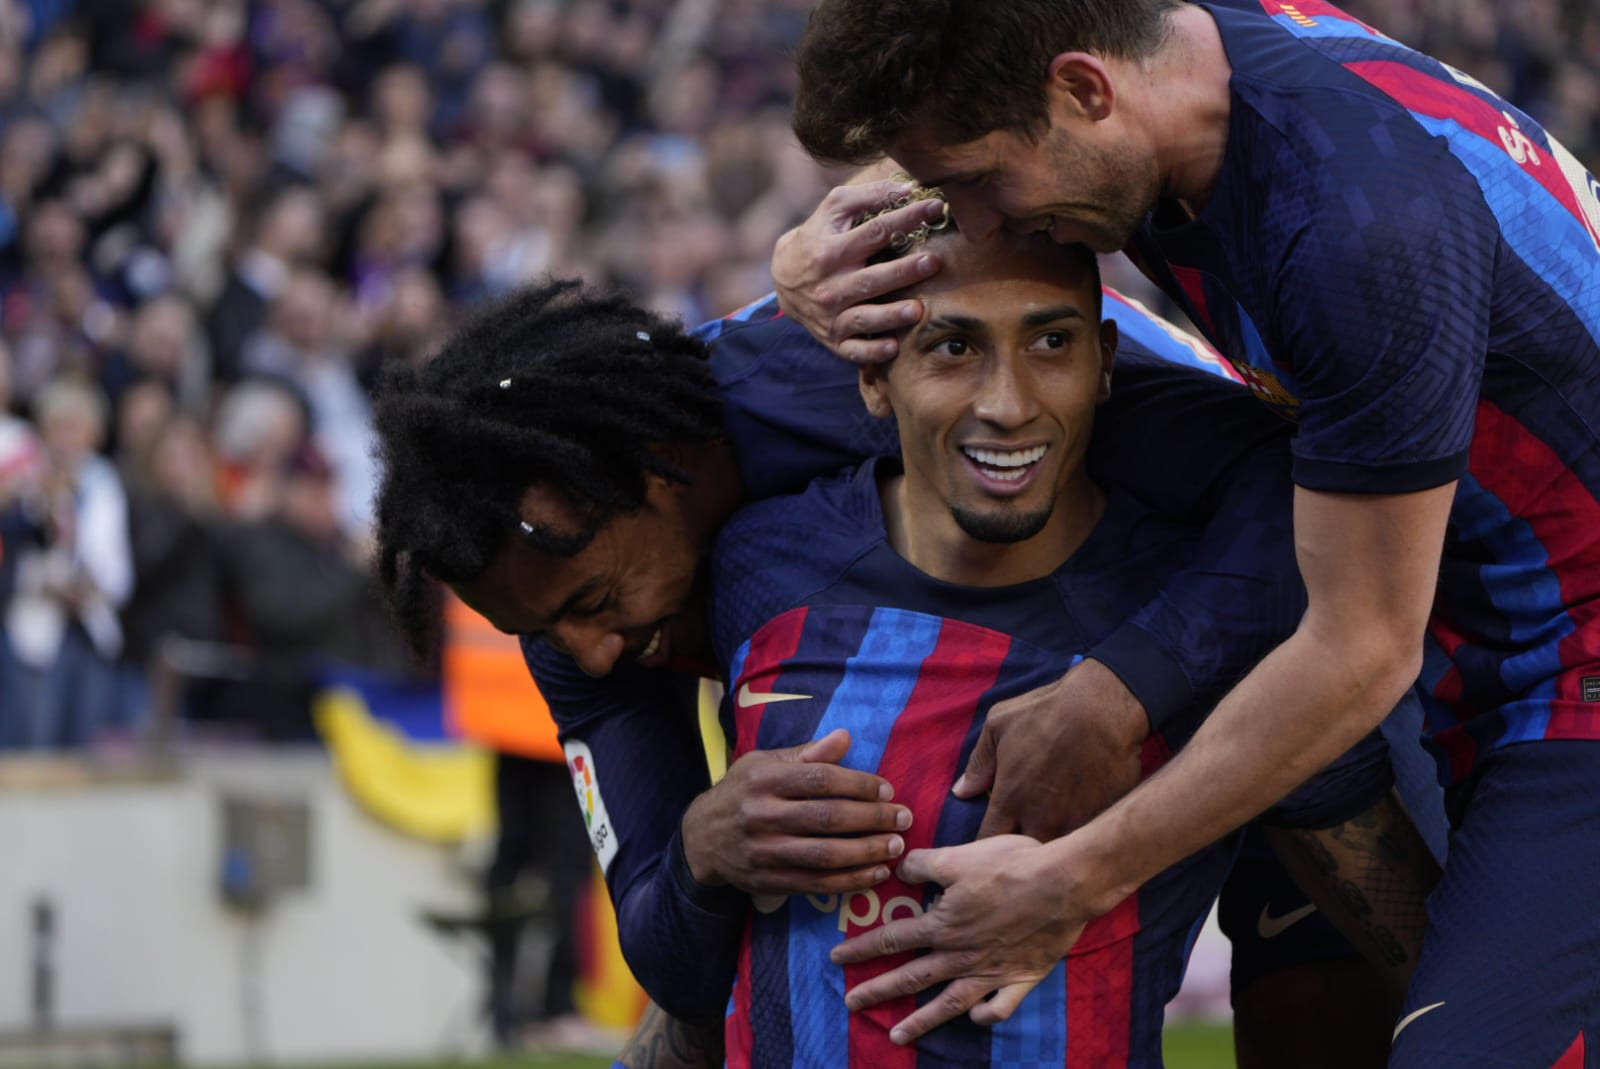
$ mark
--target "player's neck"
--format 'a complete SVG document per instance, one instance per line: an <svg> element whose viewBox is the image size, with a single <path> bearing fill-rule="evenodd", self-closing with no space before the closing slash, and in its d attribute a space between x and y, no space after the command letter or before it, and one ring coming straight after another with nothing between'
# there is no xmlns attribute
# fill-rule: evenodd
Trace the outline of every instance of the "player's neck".
<svg viewBox="0 0 1600 1069"><path fill-rule="evenodd" d="M1221 169L1227 145L1231 107L1231 67L1215 20L1205 9L1187 5L1171 15L1171 36L1155 59L1145 86L1145 98L1159 105L1151 108L1147 121L1152 124L1163 196L1180 200L1197 213L1206 205Z"/></svg>
<svg viewBox="0 0 1600 1069"><path fill-rule="evenodd" d="M941 495L915 485L901 473L880 481L880 499L890 546L915 568L942 582L975 587L1004 587L1044 578L1059 570L1088 537L1104 512L1105 496L1080 467L1058 497L1049 519L1040 533L1019 542L980 541L961 528Z"/></svg>

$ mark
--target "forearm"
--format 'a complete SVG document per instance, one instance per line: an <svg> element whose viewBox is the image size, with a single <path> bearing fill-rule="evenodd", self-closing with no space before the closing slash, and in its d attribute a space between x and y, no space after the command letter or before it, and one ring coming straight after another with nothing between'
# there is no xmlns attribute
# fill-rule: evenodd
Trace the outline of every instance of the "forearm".
<svg viewBox="0 0 1600 1069"><path fill-rule="evenodd" d="M731 991L749 898L730 887L706 887L695 882L684 858L680 839L674 838L657 866L633 883L616 902L619 943L633 974L646 992L670 1014L696 1024L721 1020Z"/></svg>
<svg viewBox="0 0 1600 1069"><path fill-rule="evenodd" d="M1267 834L1285 867L1329 920L1368 958L1386 969L1397 992L1404 990L1418 961L1427 920L1426 898L1438 881L1441 869L1398 798L1393 793L1353 819L1325 830L1271 828Z"/></svg>
<svg viewBox="0 0 1600 1069"><path fill-rule="evenodd" d="M1334 646L1304 626L1257 666L1222 702L1190 742L1164 769L1079 831L1047 846L1075 891L1071 897L1094 916L1107 911L1157 873L1248 822L1352 746L1380 721L1409 683L1410 659Z"/></svg>
<svg viewBox="0 0 1600 1069"><path fill-rule="evenodd" d="M617 1060L626 1069L710 1069L722 1065L724 1042L722 1021L705 1024L692 1024L673 1017L652 1003L647 1009L643 1019Z"/></svg>

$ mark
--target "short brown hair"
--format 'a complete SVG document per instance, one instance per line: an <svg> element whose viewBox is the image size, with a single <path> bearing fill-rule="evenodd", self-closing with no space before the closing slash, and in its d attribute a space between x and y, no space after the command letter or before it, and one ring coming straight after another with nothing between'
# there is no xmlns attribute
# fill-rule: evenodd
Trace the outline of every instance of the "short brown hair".
<svg viewBox="0 0 1600 1069"><path fill-rule="evenodd" d="M1051 59L1064 52L1079 51L1126 59L1148 56L1166 39L1168 14L1180 0L822 0L812 15L796 55L799 80L794 129L802 145L818 160L862 165L887 154L910 127L927 122L931 133L958 145L1001 129L1035 137L1049 124L1043 88Z"/></svg>

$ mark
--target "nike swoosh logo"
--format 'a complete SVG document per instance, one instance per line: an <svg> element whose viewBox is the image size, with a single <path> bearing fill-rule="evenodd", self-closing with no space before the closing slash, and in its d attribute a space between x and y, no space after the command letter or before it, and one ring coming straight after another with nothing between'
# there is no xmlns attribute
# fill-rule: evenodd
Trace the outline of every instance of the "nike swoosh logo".
<svg viewBox="0 0 1600 1069"><path fill-rule="evenodd" d="M1316 911L1317 907L1312 903L1275 918L1270 916L1270 904L1263 907L1257 923L1258 936L1263 940L1275 938L1298 922Z"/></svg>
<svg viewBox="0 0 1600 1069"><path fill-rule="evenodd" d="M1446 1003L1442 1001L1417 1009L1400 1020L1393 1032L1392 1041L1396 1040L1404 1029L1420 1017L1444 1005Z"/></svg>
<svg viewBox="0 0 1600 1069"><path fill-rule="evenodd" d="M741 685L737 693L736 700L738 708L747 708L758 705L810 699L813 695L793 693L765 693L752 690L749 684L745 683Z"/></svg>

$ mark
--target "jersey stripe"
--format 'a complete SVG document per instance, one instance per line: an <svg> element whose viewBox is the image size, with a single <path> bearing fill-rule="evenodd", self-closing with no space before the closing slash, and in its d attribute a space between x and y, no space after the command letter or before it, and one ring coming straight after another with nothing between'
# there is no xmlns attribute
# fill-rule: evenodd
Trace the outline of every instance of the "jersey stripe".
<svg viewBox="0 0 1600 1069"><path fill-rule="evenodd" d="M1139 930L1138 902L1135 894L1086 927L1078 943L1095 948L1079 954L1075 949L1066 959L1067 1031L1072 1038L1066 1069L1116 1069L1127 1065L1130 1049L1131 1023L1131 981L1133 974L1133 937Z"/></svg>
<svg viewBox="0 0 1600 1069"><path fill-rule="evenodd" d="M747 918L739 955L736 975L724 1026L725 1060L728 1069L753 1069L752 1056L754 1045L752 1030L752 940L750 936L750 920Z"/></svg>
<svg viewBox="0 0 1600 1069"><path fill-rule="evenodd" d="M1238 380L1237 373L1227 359L1203 340L1157 316L1141 303L1106 286L1103 292L1105 300L1103 307L1104 317L1118 323L1120 341L1131 341L1164 359Z"/></svg>
<svg viewBox="0 0 1600 1069"><path fill-rule="evenodd" d="M1560 584L1561 603L1571 607L1563 615L1567 625L1558 642L1555 664L1560 666L1555 697L1559 703L1543 733L1544 738L1600 738L1600 705L1583 701L1581 678L1585 672L1600 672L1600 540L1593 534L1600 529L1600 501L1549 446L1492 403L1484 400L1479 406L1474 455L1482 449L1483 472L1479 480L1525 520L1546 551L1551 569Z"/></svg>
<svg viewBox="0 0 1600 1069"><path fill-rule="evenodd" d="M1343 65L1410 111L1431 132L1445 134L1457 156L1470 153L1469 163L1493 164L1471 167L1497 215L1504 223L1510 220L1494 202L1493 187L1516 171L1533 181L1566 210L1577 230L1588 238L1586 253L1590 258L1600 246L1600 235L1578 202L1575 191L1547 146L1531 141L1539 129L1530 121L1526 132L1509 111L1503 111L1456 80L1446 81L1398 60L1353 61ZM1494 151L1488 155L1468 149L1473 141ZM1540 235L1546 244L1554 237L1547 227ZM1477 135L1472 140L1461 136L1462 131Z"/></svg>
<svg viewBox="0 0 1600 1069"><path fill-rule="evenodd" d="M1293 3L1285 3L1278 0L1262 0L1263 11L1298 37L1316 38L1331 36L1358 36L1382 40L1391 40L1372 27L1346 12L1323 0L1297 0Z"/></svg>
<svg viewBox="0 0 1600 1069"><path fill-rule="evenodd" d="M746 707L739 704L739 696L747 685L755 693L771 693L776 690L778 674L783 662L794 656L804 630L807 608L801 607L780 615L758 631L741 649L736 659L737 674L730 675L729 697L736 703L735 721L737 726L735 756L741 756L756 748L767 703Z"/></svg>
<svg viewBox="0 0 1600 1069"><path fill-rule="evenodd" d="M733 1016L725 1031L729 1069L735 1069L736 1060L742 1066L789 1065L793 1057L787 965L782 950L787 940L752 941L747 924L733 995ZM741 756L754 748L768 704L739 707L737 694L744 685L761 694L774 691L783 662L795 655L804 631L808 610L802 606L773 619L740 648L736 661L739 672L730 674L729 701L735 702L736 756ZM753 1007L761 1007L760 1021L753 1019ZM774 924L787 924L782 916L771 918Z"/></svg>
<svg viewBox="0 0 1600 1069"><path fill-rule="evenodd" d="M934 818L949 797L948 785L955 779L962 745L976 712L979 699L994 683L1011 642L1008 636L948 619L939 628L936 646L925 660L902 713L895 720L876 769L896 787L898 801L911 807L920 817L904 835L907 851L934 847L938 820ZM851 1064L859 1066L909 1069L916 1064L915 1051L893 1045L887 1036L892 1025L916 1009L916 999L908 996L851 1016L850 1027ZM925 899L926 885L907 885L896 875L874 889L886 913L898 897L921 905ZM848 989L910 960L910 953L845 968L845 982Z"/></svg>
<svg viewBox="0 0 1600 1069"><path fill-rule="evenodd" d="M848 767L876 772L888 740L884 728L911 697L921 673L910 667L927 662L936 649L940 631L939 619L900 610L876 609L855 655L845 663L843 678L812 736L817 739L840 727L851 730L852 744L842 763ZM832 970L817 969L844 934L831 925L791 923L789 941L790 989L796 1012L806 1012L810 1020L796 1020L798 1055L806 1065L848 1065L855 1024L836 988L839 980ZM792 922L796 911L810 911L812 906L800 898L790 905ZM850 916L851 895L838 904L840 920ZM889 898L880 892L879 903Z"/></svg>

